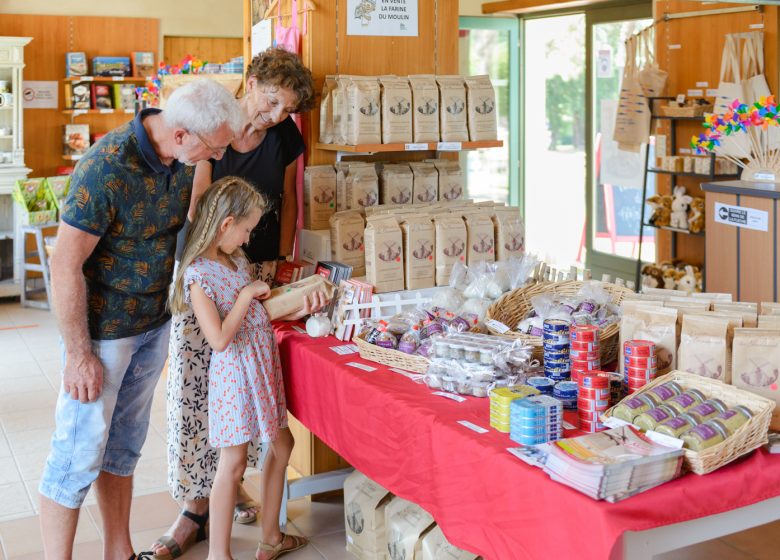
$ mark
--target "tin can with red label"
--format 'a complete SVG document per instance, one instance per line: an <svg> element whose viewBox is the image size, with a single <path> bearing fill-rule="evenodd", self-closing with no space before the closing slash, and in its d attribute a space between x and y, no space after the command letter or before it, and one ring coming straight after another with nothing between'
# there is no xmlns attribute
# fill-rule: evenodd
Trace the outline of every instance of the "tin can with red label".
<svg viewBox="0 0 780 560"><path fill-rule="evenodd" d="M595 360L600 359L600 351L581 351L572 349L570 352L570 356L572 360L585 360L583 361L591 360Z"/></svg>
<svg viewBox="0 0 780 560"><path fill-rule="evenodd" d="M632 356L626 355L624 358L624 365L628 367L647 368L657 368L657 358L655 355L651 356Z"/></svg>
<svg viewBox="0 0 780 560"><path fill-rule="evenodd" d="M630 378L643 379L651 379L655 377L657 372L655 368L650 369L628 368L625 371L625 376L628 380Z"/></svg>
<svg viewBox="0 0 780 560"><path fill-rule="evenodd" d="M655 343L647 340L632 340L624 342L624 355L629 356L640 356L647 357L655 355Z"/></svg>
<svg viewBox="0 0 780 560"><path fill-rule="evenodd" d="M600 388L596 389L590 388L585 388L580 386L579 393L578 392L579 397L584 399L595 400L608 401L610 398L610 388Z"/></svg>
<svg viewBox="0 0 780 560"><path fill-rule="evenodd" d="M600 421L595 421L591 422L580 418L579 423L580 430L590 433L593 433L603 431L607 429Z"/></svg>
<svg viewBox="0 0 780 560"><path fill-rule="evenodd" d="M594 325L576 325L571 328L570 335L572 342L599 342L599 328Z"/></svg>
<svg viewBox="0 0 780 560"><path fill-rule="evenodd" d="M598 341L589 342L581 341L571 341L570 343L571 351L584 352L600 352L600 345Z"/></svg>
<svg viewBox="0 0 780 560"><path fill-rule="evenodd" d="M598 370L601 366L600 359L586 360L579 360L571 359L571 365L572 369L581 372L585 372L589 371Z"/></svg>
<svg viewBox="0 0 780 560"><path fill-rule="evenodd" d="M594 422L599 420L601 416L605 411L598 411L578 410L578 418L581 420L585 420L589 422Z"/></svg>
<svg viewBox="0 0 780 560"><path fill-rule="evenodd" d="M589 399L578 397L577 404L578 410L593 411L603 411L609 408L609 399Z"/></svg>
<svg viewBox="0 0 780 560"><path fill-rule="evenodd" d="M581 374L579 385L581 389L605 389L610 387L610 378L605 372L597 371L593 371Z"/></svg>

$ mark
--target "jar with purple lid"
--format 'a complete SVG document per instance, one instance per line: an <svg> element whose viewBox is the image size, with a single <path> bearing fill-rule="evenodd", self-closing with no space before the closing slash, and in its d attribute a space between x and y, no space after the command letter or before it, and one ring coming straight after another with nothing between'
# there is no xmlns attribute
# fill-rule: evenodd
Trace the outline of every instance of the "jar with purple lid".
<svg viewBox="0 0 780 560"><path fill-rule="evenodd" d="M683 392L682 387L677 383L671 380L670 382L664 383L645 391L647 393L651 394L662 402L669 400Z"/></svg>
<svg viewBox="0 0 780 560"><path fill-rule="evenodd" d="M679 439L681 436L697 426L697 421L689 415L685 414L682 414L663 423L657 426L654 431L664 435Z"/></svg>
<svg viewBox="0 0 780 560"><path fill-rule="evenodd" d="M725 411L727 407L720 399L709 399L699 404L690 409L687 413L697 419L699 423L703 423L713 419L721 413Z"/></svg>
<svg viewBox="0 0 780 560"><path fill-rule="evenodd" d="M730 433L736 432L740 427L748 422L753 416L752 410L742 405L739 405L732 408L727 409L716 416L714 420L726 427Z"/></svg>
<svg viewBox="0 0 780 560"><path fill-rule="evenodd" d="M656 408L651 409L637 416L633 422L638 428L644 431L653 430L660 424L665 422L673 418L677 415L676 411L670 407L662 404Z"/></svg>
<svg viewBox="0 0 780 560"><path fill-rule="evenodd" d="M729 435L723 425L716 421L710 421L699 425L682 435L682 439L686 448L692 451L700 451L716 445L724 441Z"/></svg>
<svg viewBox="0 0 780 560"><path fill-rule="evenodd" d="M615 406L612 412L613 416L627 422L633 422L636 417L659 405L658 401L653 396L645 394L625 399Z"/></svg>
<svg viewBox="0 0 780 560"><path fill-rule="evenodd" d="M686 412L698 404L704 402L705 396L701 392L696 389L690 389L666 401L665 404L675 409L680 414Z"/></svg>

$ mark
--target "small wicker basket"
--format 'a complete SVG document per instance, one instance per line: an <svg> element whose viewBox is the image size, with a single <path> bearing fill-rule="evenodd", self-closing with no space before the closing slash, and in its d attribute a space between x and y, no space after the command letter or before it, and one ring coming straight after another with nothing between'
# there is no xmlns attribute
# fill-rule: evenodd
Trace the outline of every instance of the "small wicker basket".
<svg viewBox="0 0 780 560"><path fill-rule="evenodd" d="M775 402L766 398L721 382L716 380L681 371L673 371L658 378L630 396L634 397L640 395L658 385L674 380L685 389L697 389L709 398L721 399L729 408L739 405L744 405L752 411L753 417L723 442L700 452L685 450L685 468L699 475L710 473L749 452L763 445L768 441L767 434ZM611 417L614 406L604 413L603 417Z"/></svg>
<svg viewBox="0 0 780 560"><path fill-rule="evenodd" d="M555 294L567 296L576 296L584 283L580 281L538 283L533 285L517 289L506 294L490 306L487 312L487 318L496 320L514 330L518 324L532 308L531 299L537 295L546 294ZM619 325L613 323L600 331L602 366L617 360L619 340ZM534 358L541 360L543 356L543 342L541 337L523 334L513 330L502 333L492 328L488 322L488 328L492 334L500 334L520 339L525 343L533 347L534 353ZM602 283L602 287L609 293L612 303L619 305L628 294L633 293L630 289L610 283Z"/></svg>
<svg viewBox="0 0 780 560"><path fill-rule="evenodd" d="M408 354L397 350L387 349L367 342L359 336L354 336L353 341L358 347L360 356L364 359L392 367L419 373L425 373L430 362L423 356Z"/></svg>
<svg viewBox="0 0 780 560"><path fill-rule="evenodd" d="M713 105L691 105L679 107L674 105L666 105L659 108L659 109L662 116L671 117L697 117L702 116L706 113L712 112L713 108Z"/></svg>

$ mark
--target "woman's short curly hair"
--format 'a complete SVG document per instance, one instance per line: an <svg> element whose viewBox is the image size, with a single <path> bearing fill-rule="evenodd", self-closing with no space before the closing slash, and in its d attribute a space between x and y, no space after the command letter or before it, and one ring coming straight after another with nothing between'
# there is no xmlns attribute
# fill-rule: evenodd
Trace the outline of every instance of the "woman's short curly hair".
<svg viewBox="0 0 780 560"><path fill-rule="evenodd" d="M259 84L286 88L294 92L298 98L294 113L310 111L314 107L315 95L311 71L305 67L297 55L278 47L272 47L260 53L253 58L247 69L247 80L251 77L256 78Z"/></svg>

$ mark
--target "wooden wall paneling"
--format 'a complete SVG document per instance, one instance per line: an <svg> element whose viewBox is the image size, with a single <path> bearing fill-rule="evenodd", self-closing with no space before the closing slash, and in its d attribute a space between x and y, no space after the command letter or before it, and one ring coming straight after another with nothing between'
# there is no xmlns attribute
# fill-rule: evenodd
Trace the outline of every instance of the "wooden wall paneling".
<svg viewBox="0 0 780 560"><path fill-rule="evenodd" d="M740 264L739 271L740 301L757 302L775 300L774 287L775 251L775 234L773 226L775 222L775 203L774 199L741 196L739 202L740 206L768 212L768 231L758 231L745 228L740 228L739 243Z"/></svg>
<svg viewBox="0 0 780 560"><path fill-rule="evenodd" d="M703 5L683 0L656 0L654 5L656 22L656 57L660 66L669 73L665 94L673 96L691 89L708 89L696 86L697 82L708 82L708 88L717 88L719 81L722 50L726 34L751 31L751 25L763 25L766 78L771 91L776 92L780 79L780 71L778 67L778 16L780 12L776 6L764 6L761 12L735 13L662 21L662 15L745 5L722 3ZM677 257L693 263L699 263L703 252L702 237L677 235ZM691 136L701 131L699 123L677 121L677 147L685 149L689 145ZM657 236L657 258L662 261L671 258L671 235L664 232ZM700 179L679 176L676 184L686 186L691 196L704 196L699 187ZM658 193L670 194L672 187L670 177L657 177ZM669 135L669 124L660 120L660 130Z"/></svg>
<svg viewBox="0 0 780 560"><path fill-rule="evenodd" d="M206 62L221 63L227 62L234 57L243 56L243 39L231 37L198 37L176 36L164 36L163 41L163 60L169 64L178 64L187 54L195 56Z"/></svg>
<svg viewBox="0 0 780 560"><path fill-rule="evenodd" d="M731 255L737 255L737 228L732 226L718 223L714 221L714 208L715 202L731 205L737 205L737 196L719 193L707 193L705 207L706 255L706 287L708 292L731 293L736 301L739 297L738 290L738 263Z"/></svg>
<svg viewBox="0 0 780 560"><path fill-rule="evenodd" d="M60 84L59 95L59 109L28 109L24 111L25 127L25 162L32 170L32 176L46 176L54 174L57 167L69 164L61 158L63 126L71 121L70 116L61 114L63 106L62 80L65 76L65 53L71 51L84 51L89 59L95 56L129 56L132 51L148 51L159 52L159 20L147 18L117 18L70 16L4 15L0 20L0 35L17 35L34 37L25 50L24 79L29 80L56 81ZM89 124L91 134L109 131L130 119L129 115L96 115L79 116L72 122Z"/></svg>

